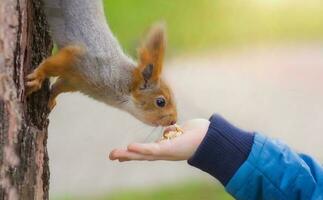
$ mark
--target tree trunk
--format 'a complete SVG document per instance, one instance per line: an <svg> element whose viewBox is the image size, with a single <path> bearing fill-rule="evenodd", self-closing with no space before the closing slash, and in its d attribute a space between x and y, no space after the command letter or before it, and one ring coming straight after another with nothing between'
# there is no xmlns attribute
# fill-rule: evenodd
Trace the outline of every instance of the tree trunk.
<svg viewBox="0 0 323 200"><path fill-rule="evenodd" d="M52 44L51 39L49 35L47 23L44 16L41 0L0 0L0 200L12 200L19 199L23 200L42 199L48 199L49 177L48 157L46 144L47 138L48 114L47 103L49 95L49 84L47 80L41 90L26 98L25 94L24 77L29 73L46 57L51 54Z"/></svg>

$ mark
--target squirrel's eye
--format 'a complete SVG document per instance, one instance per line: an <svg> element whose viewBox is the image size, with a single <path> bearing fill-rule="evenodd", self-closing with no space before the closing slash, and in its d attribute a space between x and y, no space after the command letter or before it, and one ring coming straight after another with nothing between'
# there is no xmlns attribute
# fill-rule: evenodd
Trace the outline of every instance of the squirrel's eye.
<svg viewBox="0 0 323 200"><path fill-rule="evenodd" d="M164 107L166 104L166 100L162 97L158 97L156 100L156 105L159 107Z"/></svg>

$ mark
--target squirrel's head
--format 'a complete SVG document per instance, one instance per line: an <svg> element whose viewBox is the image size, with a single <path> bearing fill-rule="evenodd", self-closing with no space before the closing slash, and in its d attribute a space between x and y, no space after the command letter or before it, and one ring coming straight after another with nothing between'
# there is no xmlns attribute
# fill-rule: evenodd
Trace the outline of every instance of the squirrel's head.
<svg viewBox="0 0 323 200"><path fill-rule="evenodd" d="M135 117L147 124L154 126L168 126L176 123L177 119L177 112L176 107L171 90L161 77L163 65L163 61L166 43L164 27L163 25L157 25L150 30L147 38L138 51L138 65L133 72L133 82L131 90L131 99L134 109L132 113Z"/></svg>

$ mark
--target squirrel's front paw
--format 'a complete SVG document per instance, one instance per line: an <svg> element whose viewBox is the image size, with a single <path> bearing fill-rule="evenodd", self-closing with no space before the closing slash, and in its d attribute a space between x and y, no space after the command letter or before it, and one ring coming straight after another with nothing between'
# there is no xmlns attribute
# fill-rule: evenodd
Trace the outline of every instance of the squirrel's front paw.
<svg viewBox="0 0 323 200"><path fill-rule="evenodd" d="M36 91L40 89L42 85L43 79L44 78L35 72L32 73L26 76L26 92L27 96Z"/></svg>

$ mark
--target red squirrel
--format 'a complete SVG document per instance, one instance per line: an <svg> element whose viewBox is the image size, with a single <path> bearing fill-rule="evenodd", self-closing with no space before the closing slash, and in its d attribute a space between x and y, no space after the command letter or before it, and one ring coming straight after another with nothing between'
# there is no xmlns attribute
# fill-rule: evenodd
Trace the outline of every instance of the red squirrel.
<svg viewBox="0 0 323 200"><path fill-rule="evenodd" d="M48 105L51 110L56 104L55 98L61 93L78 91L108 105L124 110L143 122L153 126L168 126L176 123L177 117L176 105L170 88L162 77L162 71L166 42L164 26L159 24L152 27L138 51L138 59L137 63L124 53L121 47L108 26L101 1L97 0L45 0L45 9L47 18L54 41L57 45L59 50L56 54L51 56L43 61L33 72L26 76L27 96L40 89L44 80L49 77L57 77L51 88L50 97Z"/></svg>

